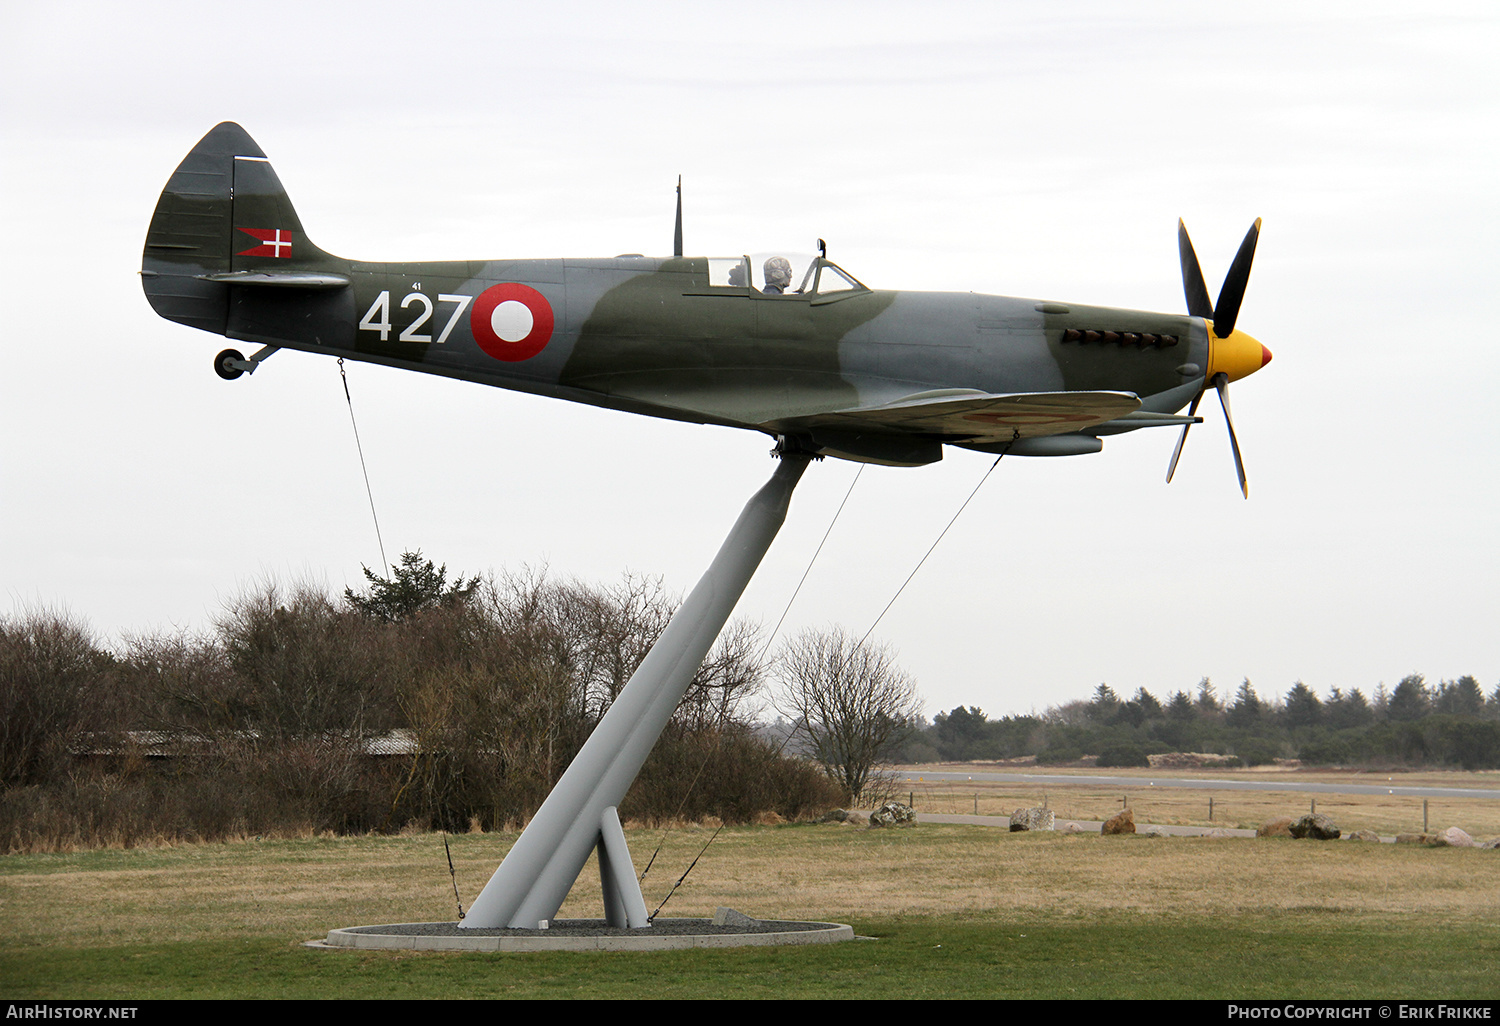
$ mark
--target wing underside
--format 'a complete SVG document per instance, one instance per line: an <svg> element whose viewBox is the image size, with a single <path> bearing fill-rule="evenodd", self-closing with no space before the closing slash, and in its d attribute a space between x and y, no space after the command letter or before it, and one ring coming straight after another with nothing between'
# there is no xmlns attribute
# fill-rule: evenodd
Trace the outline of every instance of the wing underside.
<svg viewBox="0 0 1500 1026"><path fill-rule="evenodd" d="M1140 408L1141 400L1132 393L1108 391L994 394L973 392L961 395L917 395L879 406L850 409L780 421L777 425L790 429L879 429L930 436L945 442L1000 442L1082 430L1126 415Z"/></svg>
<svg viewBox="0 0 1500 1026"><path fill-rule="evenodd" d="M873 462L910 465L941 459L941 444L996 446L1036 437L1080 432L1130 414L1142 405L1133 393L1111 391L997 394L967 390L917 394L878 406L854 408L775 421L762 426L777 433L803 437L820 451Z"/></svg>

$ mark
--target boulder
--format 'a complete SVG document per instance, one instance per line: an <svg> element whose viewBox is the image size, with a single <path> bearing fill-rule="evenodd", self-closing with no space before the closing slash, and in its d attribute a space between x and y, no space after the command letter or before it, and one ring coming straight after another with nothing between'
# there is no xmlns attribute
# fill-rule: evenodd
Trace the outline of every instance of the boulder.
<svg viewBox="0 0 1500 1026"><path fill-rule="evenodd" d="M1294 821L1291 817L1281 817L1263 822L1257 829L1256 837L1291 837L1291 827Z"/></svg>
<svg viewBox="0 0 1500 1026"><path fill-rule="evenodd" d="M907 805L893 801L888 801L870 815L870 826L875 827L884 827L914 825L916 821L914 809Z"/></svg>
<svg viewBox="0 0 1500 1026"><path fill-rule="evenodd" d="M1136 828L1132 809L1127 808L1105 821L1100 832L1105 835L1118 834L1136 834Z"/></svg>
<svg viewBox="0 0 1500 1026"><path fill-rule="evenodd" d="M1399 844L1405 843L1424 844L1431 844L1433 839L1433 835L1420 833L1398 833L1395 837L1395 842Z"/></svg>
<svg viewBox="0 0 1500 1026"><path fill-rule="evenodd" d="M1162 838L1170 836L1166 830L1161 826L1157 825L1149 825L1144 830L1139 832L1140 836L1156 838Z"/></svg>
<svg viewBox="0 0 1500 1026"><path fill-rule="evenodd" d="M1038 807L1016 809L1010 818L1010 832L1051 830L1055 829L1055 814L1053 810Z"/></svg>
<svg viewBox="0 0 1500 1026"><path fill-rule="evenodd" d="M1226 839L1235 836L1230 833L1228 829L1221 827L1217 827L1207 831L1202 836L1215 839Z"/></svg>
<svg viewBox="0 0 1500 1026"><path fill-rule="evenodd" d="M820 823L844 823L848 822L853 818L847 810L836 808L824 814L818 821Z"/></svg>
<svg viewBox="0 0 1500 1026"><path fill-rule="evenodd" d="M1346 838L1347 840L1371 842L1379 843L1381 839L1379 835L1375 832L1370 830L1360 830L1350 833Z"/></svg>
<svg viewBox="0 0 1500 1026"><path fill-rule="evenodd" d="M1060 828L1062 832L1069 833L1079 833L1084 832L1084 828L1079 823L1072 821L1068 821Z"/></svg>
<svg viewBox="0 0 1500 1026"><path fill-rule="evenodd" d="M1466 847L1475 847L1477 842L1465 831L1455 826L1451 826L1437 833L1432 842L1435 846Z"/></svg>
<svg viewBox="0 0 1500 1026"><path fill-rule="evenodd" d="M717 926L746 927L758 926L761 921L731 908L722 906L717 908L712 920L713 925Z"/></svg>
<svg viewBox="0 0 1500 1026"><path fill-rule="evenodd" d="M1328 817L1320 813L1311 813L1303 816L1289 827L1290 835L1299 839L1332 840L1338 839L1341 834L1339 827Z"/></svg>
<svg viewBox="0 0 1500 1026"><path fill-rule="evenodd" d="M1500 849L1500 836L1486 841L1478 845L1481 849L1492 850Z"/></svg>

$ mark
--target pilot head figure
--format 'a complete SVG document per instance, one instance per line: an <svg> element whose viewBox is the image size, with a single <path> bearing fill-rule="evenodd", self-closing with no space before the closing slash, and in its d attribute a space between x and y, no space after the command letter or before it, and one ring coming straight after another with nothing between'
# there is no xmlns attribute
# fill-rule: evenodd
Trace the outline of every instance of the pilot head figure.
<svg viewBox="0 0 1500 1026"><path fill-rule="evenodd" d="M785 257L777 256L767 259L764 265L764 271L765 285L762 291L766 293L782 294L791 283L792 271L790 263Z"/></svg>

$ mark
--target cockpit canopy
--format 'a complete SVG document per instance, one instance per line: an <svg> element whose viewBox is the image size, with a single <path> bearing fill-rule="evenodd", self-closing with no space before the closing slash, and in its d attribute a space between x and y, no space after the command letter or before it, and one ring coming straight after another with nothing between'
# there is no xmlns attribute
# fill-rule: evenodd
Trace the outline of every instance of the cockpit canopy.
<svg viewBox="0 0 1500 1026"><path fill-rule="evenodd" d="M863 285L825 258L813 255L790 253L758 253L734 257L708 258L709 286L749 288L764 294L826 294L866 289Z"/></svg>

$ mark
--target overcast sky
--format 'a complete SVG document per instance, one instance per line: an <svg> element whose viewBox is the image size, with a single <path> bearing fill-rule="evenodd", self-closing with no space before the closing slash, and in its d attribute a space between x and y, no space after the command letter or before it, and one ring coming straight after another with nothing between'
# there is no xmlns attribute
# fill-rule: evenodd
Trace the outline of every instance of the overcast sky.
<svg viewBox="0 0 1500 1026"><path fill-rule="evenodd" d="M1276 362L1231 389L1252 498L1240 498L1218 404L1206 400L1173 485L1162 481L1176 433L1162 428L1109 439L1098 456L1004 460L875 633L917 677L928 715L966 703L1000 715L1085 697L1101 680L1124 693L1252 682L1262 695L1391 684L1411 672L1500 683L1496 278L1500 32L1493 4L801 4L255 4L10 3L0 21L0 269L5 289L0 380L0 613L67 608L112 643L131 633L207 628L224 602L269 577L342 589L380 559L337 367L330 359L284 351L249 378L226 384L210 368L225 340L157 318L136 278L148 218L172 169L215 122L238 120L268 153L313 240L338 255L370 259L549 257L670 252L675 176L684 175L686 251L714 255L829 245L829 256L874 288L972 291L1181 312L1175 225L1185 217L1214 295L1243 232L1258 215L1265 223L1239 326L1272 348ZM549 566L551 574L609 583L628 568L687 591L771 465L761 434L671 423L354 363L347 371L388 554L418 548L458 572ZM863 634L993 460L951 448L936 466L867 469L782 630L840 623ZM784 529L739 610L770 625L781 613L858 467L831 459L807 471Z"/></svg>

